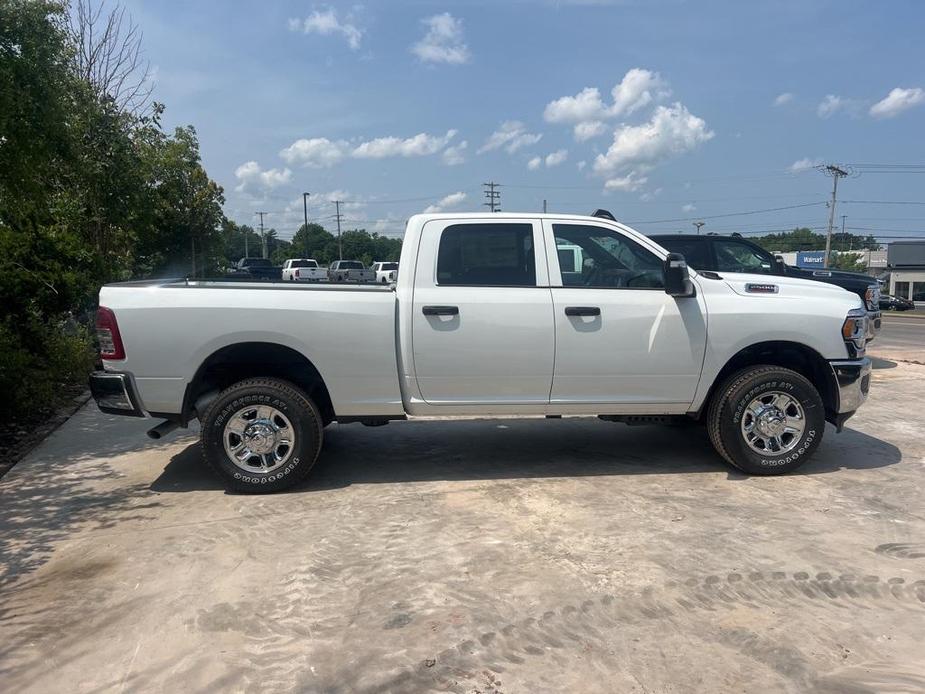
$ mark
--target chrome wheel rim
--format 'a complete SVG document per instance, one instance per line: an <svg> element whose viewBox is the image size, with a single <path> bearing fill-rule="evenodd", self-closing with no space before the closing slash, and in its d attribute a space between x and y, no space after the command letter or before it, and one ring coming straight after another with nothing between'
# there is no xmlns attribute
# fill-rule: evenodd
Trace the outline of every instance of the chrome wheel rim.
<svg viewBox="0 0 925 694"><path fill-rule="evenodd" d="M269 472L285 464L292 454L295 443L295 433L289 419L278 409L265 405L247 406L239 410L230 417L224 428L223 437L225 451L229 458L237 467L248 472Z"/></svg>
<svg viewBox="0 0 925 694"><path fill-rule="evenodd" d="M803 407L798 400L791 395L776 390L761 395L753 399L746 408L741 421L741 432L748 446L757 453L764 455L776 455L788 453L798 445L802 437L806 423Z"/></svg>

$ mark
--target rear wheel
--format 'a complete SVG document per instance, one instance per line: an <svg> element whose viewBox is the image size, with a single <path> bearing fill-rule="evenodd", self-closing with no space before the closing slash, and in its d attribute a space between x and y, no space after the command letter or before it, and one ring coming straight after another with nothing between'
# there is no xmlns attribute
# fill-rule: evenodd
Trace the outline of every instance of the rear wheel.
<svg viewBox="0 0 925 694"><path fill-rule="evenodd" d="M322 443L322 416L313 401L297 387L283 380L271 378L251 378L239 382L224 390L211 404L202 420L201 437L204 459L223 480L228 488L248 493L264 493L278 491L291 487L306 477L317 459Z"/></svg>
<svg viewBox="0 0 925 694"><path fill-rule="evenodd" d="M822 440L825 424L824 405L816 388L802 375L789 369L775 366L752 366L733 374L716 390L707 415L707 426L711 441L716 449L728 462L745 472L758 475L774 475L787 473L800 467L811 455Z"/></svg>

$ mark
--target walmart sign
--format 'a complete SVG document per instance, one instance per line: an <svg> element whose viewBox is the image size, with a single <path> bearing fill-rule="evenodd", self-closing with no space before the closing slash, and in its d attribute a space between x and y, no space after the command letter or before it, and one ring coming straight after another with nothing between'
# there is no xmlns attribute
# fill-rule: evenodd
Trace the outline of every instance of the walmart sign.
<svg viewBox="0 0 925 694"><path fill-rule="evenodd" d="M798 251L796 257L796 265L801 268L824 268L825 251Z"/></svg>

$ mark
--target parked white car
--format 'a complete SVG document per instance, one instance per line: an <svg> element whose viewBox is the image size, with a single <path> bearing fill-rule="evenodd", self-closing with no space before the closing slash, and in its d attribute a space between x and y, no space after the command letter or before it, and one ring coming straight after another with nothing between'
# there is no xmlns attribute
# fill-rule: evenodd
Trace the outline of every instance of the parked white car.
<svg viewBox="0 0 925 694"><path fill-rule="evenodd" d="M387 284L395 282L397 277L399 263L395 262L374 262L369 268L376 273L376 277L375 281L380 284Z"/></svg>
<svg viewBox="0 0 925 694"><path fill-rule="evenodd" d="M785 276L689 270L682 255L669 252L625 225L601 217L497 213L416 215L406 225L397 284L388 286L175 280L109 284L101 289L97 328L104 369L91 375L92 392L102 411L164 419L148 433L155 438L199 418L204 457L230 488L250 492L277 491L304 479L320 453L324 427L334 421L375 425L412 415L595 415L612 422L659 423L680 420L703 423L719 456L747 473L769 475L790 472L804 463L820 444L827 420L839 429L868 397L871 363L865 356L868 317L859 297L837 286ZM570 261L564 273L559 252Z"/></svg>
<svg viewBox="0 0 925 694"><path fill-rule="evenodd" d="M287 281L318 282L327 279L327 269L320 267L315 259L287 259L284 264L282 270L282 280Z"/></svg>

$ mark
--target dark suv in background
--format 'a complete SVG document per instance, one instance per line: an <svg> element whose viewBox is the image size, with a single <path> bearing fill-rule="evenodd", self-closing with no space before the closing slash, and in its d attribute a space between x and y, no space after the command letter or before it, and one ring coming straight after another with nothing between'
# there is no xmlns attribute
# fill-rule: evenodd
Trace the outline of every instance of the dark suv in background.
<svg viewBox="0 0 925 694"><path fill-rule="evenodd" d="M683 254L689 266L695 269L720 273L725 272L749 273L796 277L833 284L854 293L861 298L868 312L869 322L873 333L870 338L879 333L881 327L880 290L878 282L873 278L866 275L834 270L812 270L789 266L757 244L738 236L709 235L697 236L678 234L651 234L650 238L669 251Z"/></svg>

